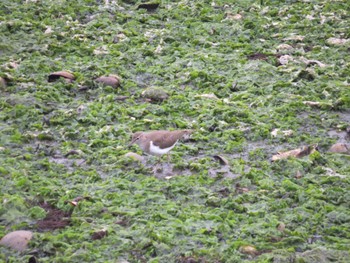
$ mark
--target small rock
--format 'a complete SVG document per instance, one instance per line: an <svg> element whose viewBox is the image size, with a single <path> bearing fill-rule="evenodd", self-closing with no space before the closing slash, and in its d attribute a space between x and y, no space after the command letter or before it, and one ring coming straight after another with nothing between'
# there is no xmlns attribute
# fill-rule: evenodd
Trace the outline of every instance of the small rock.
<svg viewBox="0 0 350 263"><path fill-rule="evenodd" d="M328 152L341 153L349 153L350 151L349 152L349 147L344 143L337 143L333 145L332 145L328 151Z"/></svg>
<svg viewBox="0 0 350 263"><path fill-rule="evenodd" d="M142 92L141 96L145 98L149 99L153 101L161 101L166 100L169 96L167 93L167 92L160 88L155 87L151 87L146 89Z"/></svg>
<svg viewBox="0 0 350 263"><path fill-rule="evenodd" d="M54 72L49 75L48 78L48 82L54 82L58 80L59 78L63 78L69 83L74 82L72 81L76 78L75 77L72 73L65 71L57 71L59 72Z"/></svg>
<svg viewBox="0 0 350 263"><path fill-rule="evenodd" d="M102 84L106 86L110 86L114 88L116 88L120 86L120 77L115 75L111 75L107 76L102 76L94 80L97 82Z"/></svg>
<svg viewBox="0 0 350 263"><path fill-rule="evenodd" d="M108 235L108 231L104 229L102 229L102 230L94 232L91 237L92 240L98 240L103 238Z"/></svg>
<svg viewBox="0 0 350 263"><path fill-rule="evenodd" d="M6 246L16 250L19 251L23 251L26 249L29 242L32 238L33 234L31 231L20 230L18 231L14 231L4 236L0 241L0 245Z"/></svg>
<svg viewBox="0 0 350 263"><path fill-rule="evenodd" d="M155 10L159 7L159 3L157 2L151 3L153 2L150 2L146 3L142 3L137 6L137 9L145 9L150 12Z"/></svg>

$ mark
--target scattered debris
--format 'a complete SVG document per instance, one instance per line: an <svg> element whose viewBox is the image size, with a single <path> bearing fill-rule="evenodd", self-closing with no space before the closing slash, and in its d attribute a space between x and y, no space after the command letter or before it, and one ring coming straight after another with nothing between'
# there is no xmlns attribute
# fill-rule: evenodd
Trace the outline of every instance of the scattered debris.
<svg viewBox="0 0 350 263"><path fill-rule="evenodd" d="M31 231L19 230L18 231L14 231L7 234L0 240L0 245L6 246L18 251L23 251L26 249L29 242L32 238L33 234Z"/></svg>
<svg viewBox="0 0 350 263"><path fill-rule="evenodd" d="M261 53L257 53L249 55L246 57L250 60L266 60L268 59L268 55Z"/></svg>
<svg viewBox="0 0 350 263"><path fill-rule="evenodd" d="M65 201L65 203L68 203L74 206L77 206L78 202L82 201L83 200L92 200L92 198L88 196L82 197L84 196L79 196L75 198L71 201Z"/></svg>
<svg viewBox="0 0 350 263"><path fill-rule="evenodd" d="M303 57L300 57L299 59L308 66L311 65L315 65L315 64L322 68L326 67L327 65L317 60L309 60Z"/></svg>
<svg viewBox="0 0 350 263"><path fill-rule="evenodd" d="M283 136L290 137L292 134L293 136L293 130L288 130L282 131L279 129L272 129L274 130L270 133L272 137L277 137L279 133L280 134L283 134Z"/></svg>
<svg viewBox="0 0 350 263"><path fill-rule="evenodd" d="M278 154L274 155L271 160L274 161L275 161L288 158L288 157L292 157L301 158L310 154L316 151L317 145L313 145L311 146L305 146L300 148L285 152L278 152Z"/></svg>
<svg viewBox="0 0 350 263"><path fill-rule="evenodd" d="M239 90L237 86L238 86L238 84L235 80L235 82L233 82L230 88L231 91L238 91Z"/></svg>
<svg viewBox="0 0 350 263"><path fill-rule="evenodd" d="M204 98L213 99L217 100L218 98L215 94L211 93L212 94L203 94L195 95L195 97L199 97Z"/></svg>
<svg viewBox="0 0 350 263"><path fill-rule="evenodd" d="M43 116L42 119L43 125L51 126L49 125L51 125L50 121L50 117L48 116Z"/></svg>
<svg viewBox="0 0 350 263"><path fill-rule="evenodd" d="M156 48L154 52L156 54L161 54L163 49L163 47L160 43Z"/></svg>
<svg viewBox="0 0 350 263"><path fill-rule="evenodd" d="M302 178L302 173L298 170L295 175L295 178L298 179Z"/></svg>
<svg viewBox="0 0 350 263"><path fill-rule="evenodd" d="M290 45L288 44L287 44L281 44L277 46L277 49L280 50L290 50L294 48Z"/></svg>
<svg viewBox="0 0 350 263"><path fill-rule="evenodd" d="M284 39L284 41L293 41L300 42L304 40L305 36L297 35L292 35Z"/></svg>
<svg viewBox="0 0 350 263"><path fill-rule="evenodd" d="M9 62L6 64L5 65L6 68L9 69L17 69L19 66L18 62L14 61L10 61L12 62Z"/></svg>
<svg viewBox="0 0 350 263"><path fill-rule="evenodd" d="M244 254L248 254L254 256L258 255L259 253L255 247L248 245L244 245L246 246L241 246L239 249L240 252Z"/></svg>
<svg viewBox="0 0 350 263"><path fill-rule="evenodd" d="M316 74L314 70L312 69L314 68L306 68L301 70L300 70L297 75L296 78L292 81L298 81L299 79L303 79L308 81L312 81L316 79Z"/></svg>
<svg viewBox="0 0 350 263"><path fill-rule="evenodd" d="M227 187L223 187L220 189L216 191L222 196L225 197L229 196L231 192L229 188Z"/></svg>
<svg viewBox="0 0 350 263"><path fill-rule="evenodd" d="M326 173L325 175L328 176L343 178L345 178L348 176L341 174L340 174L331 169L332 168L326 167L322 167Z"/></svg>
<svg viewBox="0 0 350 263"><path fill-rule="evenodd" d="M320 102L308 101L303 101L303 104L313 107L318 107L322 104Z"/></svg>
<svg viewBox="0 0 350 263"><path fill-rule="evenodd" d="M77 109L77 113L80 114L84 111L86 111L84 110L88 107L85 105L80 105Z"/></svg>
<svg viewBox="0 0 350 263"><path fill-rule="evenodd" d="M85 91L89 89L89 86L85 85L78 85L78 91Z"/></svg>
<svg viewBox="0 0 350 263"><path fill-rule="evenodd" d="M36 257L33 256L29 258L28 263L38 263L38 259L37 261Z"/></svg>
<svg viewBox="0 0 350 263"><path fill-rule="evenodd" d="M106 236L108 236L108 231L106 229L102 229L102 230L94 232L91 237L92 240L98 240L104 238Z"/></svg>
<svg viewBox="0 0 350 263"><path fill-rule="evenodd" d="M114 100L117 101L123 101L129 98L129 96L116 96Z"/></svg>
<svg viewBox="0 0 350 263"><path fill-rule="evenodd" d="M334 45L343 45L347 44L350 40L349 39L337 38L332 37L326 40L328 41L325 41L329 44Z"/></svg>
<svg viewBox="0 0 350 263"><path fill-rule="evenodd" d="M48 26L46 26L46 31L45 29L44 34L51 34L53 32L52 27Z"/></svg>
<svg viewBox="0 0 350 263"><path fill-rule="evenodd" d="M102 55L109 54L109 51L107 45L103 45L101 46L100 46L94 49L93 54L96 55Z"/></svg>
<svg viewBox="0 0 350 263"><path fill-rule="evenodd" d="M307 243L310 244L312 244L318 241L318 240L322 240L323 238L323 236L319 235L313 235L307 239Z"/></svg>
<svg viewBox="0 0 350 263"><path fill-rule="evenodd" d="M159 7L159 3L155 2L149 2L147 3L142 3L137 6L137 9L145 9L150 12L153 11L154 11Z"/></svg>
<svg viewBox="0 0 350 263"><path fill-rule="evenodd" d="M283 232L284 231L286 226L285 225L283 222L279 223L277 226L277 230L281 232Z"/></svg>
<svg viewBox="0 0 350 263"><path fill-rule="evenodd" d="M0 77L0 88L6 88L7 86L6 80L2 77Z"/></svg>
<svg viewBox="0 0 350 263"><path fill-rule="evenodd" d="M57 71L59 72L54 72L49 75L48 78L48 82L54 82L61 78L65 79L67 83L70 83L74 81L75 80L75 76L71 73L66 71Z"/></svg>
<svg viewBox="0 0 350 263"><path fill-rule="evenodd" d="M123 41L127 39L126 35L123 33L118 33L118 34L114 36L113 42L116 43L122 42Z"/></svg>
<svg viewBox="0 0 350 263"><path fill-rule="evenodd" d="M226 18L224 19L228 20L232 20L230 21L237 20L242 20L243 18L243 16L242 15L238 13L239 14L233 14L230 12L226 12Z"/></svg>
<svg viewBox="0 0 350 263"><path fill-rule="evenodd" d="M64 155L65 158L71 155L81 155L84 153L80 150L71 150Z"/></svg>
<svg viewBox="0 0 350 263"><path fill-rule="evenodd" d="M228 160L224 157L220 155L214 155L213 157L214 159L219 161L221 165L229 165L229 164Z"/></svg>
<svg viewBox="0 0 350 263"><path fill-rule="evenodd" d="M289 63L290 61L294 61L293 57L289 55L283 55L279 57L278 60L281 65L285 65Z"/></svg>
<svg viewBox="0 0 350 263"><path fill-rule="evenodd" d="M307 101L303 101L303 104L307 105L311 107L320 108L324 108L331 109L336 107L340 105L341 103L342 102L338 100L336 101L332 104L332 103L323 102Z"/></svg>
<svg viewBox="0 0 350 263"><path fill-rule="evenodd" d="M124 217L121 217L121 218L115 221L114 223L121 226L125 227L129 225L130 221L130 220Z"/></svg>
<svg viewBox="0 0 350 263"><path fill-rule="evenodd" d="M238 182L235 186L236 188L236 192L240 193L240 194L244 193L249 192L249 188L245 187L241 187L241 186Z"/></svg>

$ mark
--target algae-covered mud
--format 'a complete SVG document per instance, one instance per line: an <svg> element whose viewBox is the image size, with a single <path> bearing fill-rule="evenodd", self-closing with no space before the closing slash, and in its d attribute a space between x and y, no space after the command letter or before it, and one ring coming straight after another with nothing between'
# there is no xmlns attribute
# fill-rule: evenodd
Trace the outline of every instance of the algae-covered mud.
<svg viewBox="0 0 350 263"><path fill-rule="evenodd" d="M350 6L347 0L295 1L166 1L145 2L137 1L1 0L0 8L0 238L4 237L0 247L0 262L291 262L350 262L350 231L350 83ZM133 132L153 130L175 130L194 129L190 139L178 143L170 153L169 163L164 155L160 162L152 156L146 156L137 145L128 146ZM26 233L19 249L11 248L4 242L17 233Z"/></svg>

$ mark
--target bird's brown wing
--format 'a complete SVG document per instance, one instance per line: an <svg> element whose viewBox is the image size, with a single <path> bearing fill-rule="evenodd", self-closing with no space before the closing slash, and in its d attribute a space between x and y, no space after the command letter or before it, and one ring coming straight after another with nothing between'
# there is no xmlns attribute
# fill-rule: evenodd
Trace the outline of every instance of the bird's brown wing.
<svg viewBox="0 0 350 263"><path fill-rule="evenodd" d="M158 138L153 141L153 144L157 146L159 146L161 143L162 145L161 149L162 148L168 148L172 146L178 140L183 136L184 132L185 131L171 131L173 132L168 132L164 134Z"/></svg>

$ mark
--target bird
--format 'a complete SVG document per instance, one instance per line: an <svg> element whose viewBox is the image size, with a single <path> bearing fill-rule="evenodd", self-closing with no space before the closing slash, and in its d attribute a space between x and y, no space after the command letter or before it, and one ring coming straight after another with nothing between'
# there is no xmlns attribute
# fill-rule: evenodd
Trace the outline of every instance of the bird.
<svg viewBox="0 0 350 263"><path fill-rule="evenodd" d="M193 131L188 129L186 130L177 130L171 131L163 130L159 130L144 132L135 132L132 137L132 139L129 145L130 146L136 143L146 154L157 156L161 156L168 153L169 151L173 149L179 140L183 138L188 139ZM168 163L169 161L169 154L168 156Z"/></svg>

